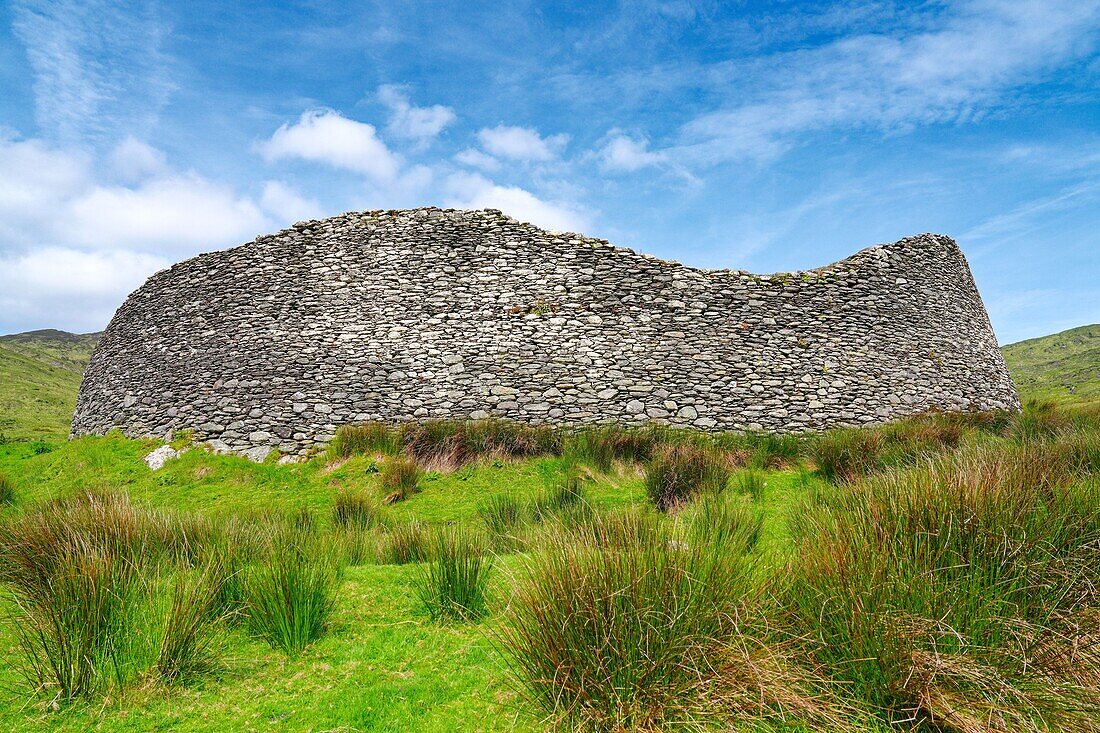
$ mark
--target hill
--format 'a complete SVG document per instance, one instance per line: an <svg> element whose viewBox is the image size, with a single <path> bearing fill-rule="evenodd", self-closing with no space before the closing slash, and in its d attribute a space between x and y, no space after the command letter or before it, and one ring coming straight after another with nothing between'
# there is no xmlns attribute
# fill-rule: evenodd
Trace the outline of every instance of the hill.
<svg viewBox="0 0 1100 733"><path fill-rule="evenodd" d="M1088 403L1100 402L1100 323L1072 329L1055 334L1023 341L1001 347L1006 363L1023 399L1036 398L1065 402Z"/></svg>
<svg viewBox="0 0 1100 733"><path fill-rule="evenodd" d="M50 329L0 336L0 434L9 439L62 439L67 436L83 370L99 338L100 333L76 334Z"/></svg>

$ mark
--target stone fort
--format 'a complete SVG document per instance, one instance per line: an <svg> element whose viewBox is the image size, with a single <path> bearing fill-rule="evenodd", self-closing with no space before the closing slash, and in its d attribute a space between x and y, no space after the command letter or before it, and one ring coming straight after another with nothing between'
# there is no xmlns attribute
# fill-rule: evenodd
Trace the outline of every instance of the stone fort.
<svg viewBox="0 0 1100 733"><path fill-rule="evenodd" d="M200 255L153 275L119 307L86 369L73 422L73 435L100 434L116 428L133 437L186 429L220 449L262 455L272 448L293 455L330 440L339 425L374 420L389 422L496 417L531 423L575 424L656 422L708 430L806 431L887 421L927 410L1019 409L1018 398L967 263L955 241L943 235L925 234L870 248L819 269L771 275L693 268L612 246L605 240L541 230L494 211L424 209L358 212L307 222L232 249Z"/></svg>

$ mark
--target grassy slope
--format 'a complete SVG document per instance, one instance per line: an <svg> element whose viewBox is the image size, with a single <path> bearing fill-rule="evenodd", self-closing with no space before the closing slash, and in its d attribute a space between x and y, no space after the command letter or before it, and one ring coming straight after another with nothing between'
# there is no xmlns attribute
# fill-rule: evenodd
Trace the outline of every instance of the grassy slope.
<svg viewBox="0 0 1100 733"><path fill-rule="evenodd" d="M0 433L11 439L59 439L67 436L83 369L100 334L75 335L59 331L47 330L0 337Z"/></svg>
<svg viewBox="0 0 1100 733"><path fill-rule="evenodd" d="M134 690L122 700L54 712L28 704L27 688L14 667L0 661L0 730L213 731L264 730L297 731L441 731L542 730L538 720L520 704L487 637L497 617L472 626L438 626L418 610L413 584L417 566L357 566L348 570L332 632L293 661L235 629L228 637L229 668L222 677L171 690ZM294 510L304 507L326 517L337 489L344 485L382 493L370 458L355 458L332 468L319 459L304 465L278 466L192 450L154 474L140 459L156 444L112 436L59 443L49 453L37 454L27 442L0 446L0 469L14 481L18 505L0 512L17 512L21 506L88 488L125 490L136 500L155 506L243 513L263 506ZM450 473L426 475L421 493L390 509L392 519L475 524L478 503L487 495L505 491L522 498L535 496L563 469L559 459L545 458L519 462L485 462ZM776 553L790 545L784 520L787 509L808 490L795 472L770 473L762 502L768 517L761 552ZM632 471L611 475L589 475L584 488L594 504L607 507L646 503L641 477ZM502 557L497 574L497 612L507 601L507 577L518 558ZM13 628L0 624L0 659L15 659Z"/></svg>
<svg viewBox="0 0 1100 733"><path fill-rule="evenodd" d="M1006 362L1023 398L1049 399L1061 402L1093 403L1100 402L1100 324L1093 324L1047 336L1024 341L1002 347Z"/></svg>

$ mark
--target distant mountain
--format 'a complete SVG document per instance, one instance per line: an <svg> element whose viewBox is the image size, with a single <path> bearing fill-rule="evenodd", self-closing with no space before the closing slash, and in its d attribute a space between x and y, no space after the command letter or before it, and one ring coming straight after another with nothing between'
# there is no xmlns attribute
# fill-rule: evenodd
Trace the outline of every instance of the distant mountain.
<svg viewBox="0 0 1100 733"><path fill-rule="evenodd" d="M102 333L76 334L50 329L0 336L0 433L7 439L23 439L34 438L59 439L67 436L83 370Z"/></svg>
<svg viewBox="0 0 1100 733"><path fill-rule="evenodd" d="M1100 403L1100 323L1072 329L1055 334L1023 341L1001 347L1009 369L1024 399L1032 397L1063 402Z"/></svg>

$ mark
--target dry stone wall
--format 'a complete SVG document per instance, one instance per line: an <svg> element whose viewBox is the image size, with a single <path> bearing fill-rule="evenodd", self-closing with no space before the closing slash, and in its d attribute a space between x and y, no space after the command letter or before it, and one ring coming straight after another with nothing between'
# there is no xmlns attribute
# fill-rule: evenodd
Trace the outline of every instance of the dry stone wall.
<svg viewBox="0 0 1100 733"><path fill-rule="evenodd" d="M73 422L73 435L100 434L116 427L135 437L191 428L199 438L231 451L299 453L330 439L338 425L355 422L497 417L533 423L659 422L705 429L798 431L885 421L925 410L1016 409L1020 405L966 261L951 238L930 233L867 249L835 264L809 271L763 276L738 271L695 269L612 246L603 240L544 231L493 211L426 210L356 212L305 223L232 249L201 255L158 273L130 295L111 321L85 373Z"/></svg>

